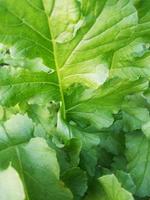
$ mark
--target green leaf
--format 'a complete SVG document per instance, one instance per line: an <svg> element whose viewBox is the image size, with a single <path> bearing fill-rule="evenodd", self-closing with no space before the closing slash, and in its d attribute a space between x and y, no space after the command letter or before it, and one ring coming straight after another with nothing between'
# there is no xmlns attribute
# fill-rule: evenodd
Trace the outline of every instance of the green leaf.
<svg viewBox="0 0 150 200"><path fill-rule="evenodd" d="M26 100L40 93L41 97L43 95L45 98L58 100L59 98L59 88L57 84L58 83L55 83L54 75L53 73L50 77L48 73L42 72L35 72L33 73L27 70L19 69L15 69L10 67L0 68L0 104L10 106Z"/></svg>
<svg viewBox="0 0 150 200"><path fill-rule="evenodd" d="M90 192L85 199L86 200L134 200L132 194L123 188L122 188L120 183L118 182L117 178L113 175L107 175L100 177L97 182L94 188L94 185L93 187L93 191Z"/></svg>
<svg viewBox="0 0 150 200"><path fill-rule="evenodd" d="M141 129L142 125L146 123L149 119L149 113L148 109L147 109L144 107L137 107L136 105L130 104L128 101L128 105L123 106L123 117L124 131L128 132L129 131L138 130L136 129Z"/></svg>
<svg viewBox="0 0 150 200"><path fill-rule="evenodd" d="M56 50L55 52L58 65L61 69L61 75L63 87L67 87L73 83L83 83L87 85L87 86L96 87L102 84L106 80L108 76L108 72L109 64L107 61L105 54L116 49L121 47L126 42L129 40L124 33L124 30L128 29L128 33L133 32L132 28L137 22L136 10L135 9L131 2L127 1L114 1L112 2L104 0L100 2L98 1L80 1L74 0L70 1L56 0L54 8L52 14L50 18L52 34L56 42ZM119 8L123 10L122 15L116 12ZM111 19L107 24L106 21L107 17ZM123 39L122 43L118 42ZM118 15L114 15L115 12Z"/></svg>
<svg viewBox="0 0 150 200"><path fill-rule="evenodd" d="M20 67L20 68L24 68L28 69L32 71L40 71L49 72L51 71L50 68L44 65L41 58L37 58L32 60L32 59L22 57L21 55L16 55L16 52L15 52L13 47L9 47L6 45L0 44L0 62L1 66L11 66L15 68Z"/></svg>
<svg viewBox="0 0 150 200"><path fill-rule="evenodd" d="M104 193L104 199L113 200L122 200L120 199L127 200L133 200L133 198L132 194L127 191L123 188L122 188L120 183L118 182L117 178L113 175L108 175L104 176L100 178L99 179L100 185L101 183Z"/></svg>
<svg viewBox="0 0 150 200"><path fill-rule="evenodd" d="M54 70L54 73L49 75L41 75L40 83L35 85L31 84L28 85L29 92L26 91L24 83L23 82L21 89L22 93L21 97L16 91L20 86L13 90L8 89L7 94L4 101L1 102L4 104L14 104L23 100L39 94L39 88L51 98L62 102L63 117L66 118L66 109L68 109L64 99L64 92L69 86L75 83L82 83L88 87L96 89L105 82L109 74L109 69L111 66L111 59L113 52L114 52L127 44L132 38L128 37L134 32L134 28L138 22L138 18L136 10L132 1L124 0L112 0L103 0L100 2L97 0L80 1L74 0L56 0L54 4L53 0L45 1L41 0L30 2L23 0L14 4L14 1L4 0L0 0L0 41L9 45L14 46L15 51L20 55L30 58L42 58L44 64L48 66ZM92 122L96 128L107 127L113 123L112 112L104 109L101 113L97 112L95 116L91 116ZM87 118L88 113L92 114L96 109L94 106L90 111L82 111L80 119L83 115ZM14 85L11 81L8 83L8 79L5 79L8 85ZM107 119L104 122L100 116ZM122 14L119 13L118 10L122 10ZM17 83L20 76L17 76ZM59 89L55 87L57 83ZM109 21L105 20L109 17ZM59 96L57 93L59 90Z"/></svg>
<svg viewBox="0 0 150 200"><path fill-rule="evenodd" d="M120 134L113 132L102 132L99 134L100 140L100 147L104 149L108 152L115 155L119 155L120 153L124 151L124 140L123 133L118 133Z"/></svg>
<svg viewBox="0 0 150 200"><path fill-rule="evenodd" d="M141 128L143 132L147 138L148 140L150 137L150 121L147 122L142 125L142 128Z"/></svg>
<svg viewBox="0 0 150 200"><path fill-rule="evenodd" d="M31 58L39 57L43 59L46 65L51 66L49 67L54 68L54 60L53 53L52 40L51 35L49 31L48 22L46 15L44 11L45 1L37 0L39 1L32 1L34 2L30 3L27 1L22 0L22 1L16 3L15 1L7 1L1 0L0 3L0 22L1 20L0 27L0 38L1 42L8 44L12 46L13 45L16 50L18 54ZM52 6L53 2L54 1L48 1L50 2L50 6Z"/></svg>
<svg viewBox="0 0 150 200"><path fill-rule="evenodd" d="M62 179L64 182L71 190L74 195L74 199L77 200L81 199L81 197L83 197L86 191L88 186L87 185L87 176L85 172L79 168L74 168L70 169L63 174Z"/></svg>
<svg viewBox="0 0 150 200"><path fill-rule="evenodd" d="M96 167L98 160L98 147L100 143L100 139L97 133L91 133L82 131L79 129L73 127L72 130L73 133L75 137L80 138L80 139L82 142L82 147L80 157L80 165L82 168L82 169L86 170L88 175L91 177L93 177L95 174Z"/></svg>
<svg viewBox="0 0 150 200"><path fill-rule="evenodd" d="M117 170L115 174L117 178L124 188L134 194L136 189L135 183L134 183L130 174L125 172L121 170Z"/></svg>
<svg viewBox="0 0 150 200"><path fill-rule="evenodd" d="M127 150L126 151L126 157L128 162L127 169L134 181L136 186L136 195L140 197L145 197L150 195L149 187L150 179L149 181L150 162L150 142L145 135L139 134L133 134L131 135L127 135L126 146Z"/></svg>
<svg viewBox="0 0 150 200"><path fill-rule="evenodd" d="M137 38L139 39L136 39L124 47L115 52L113 56L112 63L111 67L110 74L112 77L116 76L121 78L124 79L135 80L140 77L145 77L149 79L150 77L150 67L149 63L150 59L150 53L149 49L150 45L146 40L140 38L141 39Z"/></svg>
<svg viewBox="0 0 150 200"><path fill-rule="evenodd" d="M19 176L15 169L13 167L9 166L7 169L0 171L0 199L3 200L25 200L25 197L23 185Z"/></svg>
<svg viewBox="0 0 150 200"><path fill-rule="evenodd" d="M0 107L0 121L3 120L4 114L4 109L1 105Z"/></svg>
<svg viewBox="0 0 150 200"><path fill-rule="evenodd" d="M78 163L80 165L82 169L86 170L89 176L93 177L95 174L96 167L98 159L98 146L100 143L100 138L97 133L95 133L85 132L70 124L67 124L63 122L61 125L61 134L59 131L58 133L54 135L53 142L59 147L57 151L58 155L58 159L63 173L66 169L68 169L73 167L77 167ZM68 135L70 135L71 139L68 138Z"/></svg>
<svg viewBox="0 0 150 200"><path fill-rule="evenodd" d="M116 114L121 108L124 99L127 95L142 92L147 89L148 85L147 81L143 79L139 79L135 81L124 80L120 81L120 79L113 78L108 81L91 95L91 97L88 92L84 97L86 99L82 100L82 92L81 95L81 101L77 102L74 106L68 105L70 106L67 110L68 117L72 120L73 119L80 126L81 126L87 130L92 130L94 129L99 130L104 127L109 127L113 122L114 121L113 114ZM67 96L66 98L74 98L72 97L76 95L76 90L75 93Z"/></svg>
<svg viewBox="0 0 150 200"><path fill-rule="evenodd" d="M82 145L82 143L80 139L76 138L71 138L71 139L67 141L65 145L61 145L64 147L58 148L56 149L57 153L57 157L60 165L61 173L62 174L66 171L70 169L71 168L77 167L79 164L80 160L80 156ZM57 143L56 144L57 146Z"/></svg>
<svg viewBox="0 0 150 200"><path fill-rule="evenodd" d="M143 94L144 93L140 93L142 92L135 94L131 94L125 97L124 101L121 107L120 115L121 117L120 121L122 122L122 128L124 132L128 132L137 130L141 129L142 126L149 121L150 115L149 116L149 111L148 107L149 107L147 100ZM148 90L144 91L147 92L147 91Z"/></svg>
<svg viewBox="0 0 150 200"><path fill-rule="evenodd" d="M144 3L140 0L139 0L136 5L136 7L138 14L139 20L139 24L136 29L136 35L141 36L147 39L149 39L150 33L150 13L149 0L145 0Z"/></svg>
<svg viewBox="0 0 150 200"><path fill-rule="evenodd" d="M149 0L31 0L22 0L18 1L12 0L0 0L0 105L0 152L0 167L2 172L12 166L21 179L26 198L26 200L46 200L53 199L60 200L83 199L85 194L85 199L116 200L125 200L133 199L131 192L140 198L150 196L149 189L149 179L148 175L149 169L149 114L150 46L150 11ZM113 172L117 174L119 180L113 175L102 176ZM125 148L125 135L129 138ZM133 134L133 139L130 140L128 133ZM86 196L87 185L89 188ZM100 176L99 180L93 181ZM24 113L15 115L15 113ZM122 182L123 188L119 182Z"/></svg>
<svg viewBox="0 0 150 200"><path fill-rule="evenodd" d="M54 198L58 200L67 199L72 199L72 195L69 189L65 188L63 183L59 179L59 167L55 151L49 147L45 140L41 138L33 138L30 140L31 137L33 137L33 125L31 120L26 116L16 115L4 123L4 125L0 127L0 168L6 168L10 163L18 172L23 183L24 188L26 197L28 199L46 200L47 199Z"/></svg>
<svg viewBox="0 0 150 200"><path fill-rule="evenodd" d="M120 155L122 156L117 156L113 158L113 163L111 165L112 169L114 170L118 169L116 170L122 170L126 171L126 167L127 163L126 159L124 155Z"/></svg>
<svg viewBox="0 0 150 200"><path fill-rule="evenodd" d="M108 0L98 1L90 0L86 1L68 0L64 1L56 0L55 3L51 0L47 1L38 0L31 3L27 1L23 0L17 3L7 0L0 0L0 41L9 45L14 46L14 51L20 55L29 58L41 58L44 64L52 68L54 72L50 74L42 72L31 73L27 71L8 73L3 68L0 73L2 80L0 83L1 88L0 93L2 97L0 100L3 105L14 105L19 102L30 99L31 97L40 96L43 101L54 100L62 102L62 114L63 118L70 118L68 119L81 122L86 120L87 124L82 126L99 129L110 126L114 120L112 115L118 112L121 103L118 99L115 103L113 98L123 99L127 92L131 93L134 86L132 83L124 84L118 89L118 85L113 91L109 91L111 98L104 98L107 89L98 89L106 80L109 74L109 69L112 65L112 58L114 53L127 45L136 38L128 37L133 34L138 23L138 17L136 9L132 1L124 0ZM92 89L96 89L97 97L92 97L86 101L81 102L80 98L74 108L74 105L68 106L66 100L66 89L74 83L82 84ZM122 90L126 87L129 88L131 84L132 88L127 91L118 94L118 90ZM114 98L114 92L117 88L117 96ZM109 88L115 83L111 82ZM119 13L118 10L122 10L122 14ZM118 59L115 63L119 64Z"/></svg>
<svg viewBox="0 0 150 200"><path fill-rule="evenodd" d="M0 139L1 137L0 144L0 150L2 150L12 145L13 146L15 147L15 145L20 144L23 142L28 142L33 135L34 129L34 127L31 119L29 119L26 115L22 115L18 114L17 115L13 115L10 119L3 123L4 124L0 126Z"/></svg>
<svg viewBox="0 0 150 200"><path fill-rule="evenodd" d="M56 122L58 106L55 102L52 102L48 103L43 106L44 105L34 104L21 104L20 107L23 112L27 112L29 116L34 122L36 124L35 128L34 133L35 136L39 136L48 137L46 136L51 135L54 128L56 124Z"/></svg>

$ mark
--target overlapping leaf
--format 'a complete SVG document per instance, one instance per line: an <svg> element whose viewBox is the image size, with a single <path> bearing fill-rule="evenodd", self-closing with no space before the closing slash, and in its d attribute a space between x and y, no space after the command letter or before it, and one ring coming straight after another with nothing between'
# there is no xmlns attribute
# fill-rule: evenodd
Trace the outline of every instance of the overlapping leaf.
<svg viewBox="0 0 150 200"><path fill-rule="evenodd" d="M60 200L65 199L72 199L72 195L69 189L65 188L63 183L59 179L59 166L57 161L56 154L54 150L48 146L45 140L41 138L32 138L34 134L33 135L34 127L32 121L26 116L16 115L4 123L4 125L0 127L0 168L3 169L7 167L11 164L18 172L22 181L25 193L26 199L40 199L38 200L47 199L56 199ZM5 200L5 196L0 199ZM8 195L11 195L10 190Z"/></svg>
<svg viewBox="0 0 150 200"><path fill-rule="evenodd" d="M89 192L89 193L85 199L86 200L132 200L134 199L131 193L130 193L123 188L122 188L120 183L118 182L117 178L113 175L105 175L98 179L97 184L96 182L94 187L93 185L93 191ZM94 191L94 196L93 194Z"/></svg>
<svg viewBox="0 0 150 200"><path fill-rule="evenodd" d="M149 143L150 133L149 112L150 104L149 98L150 60L150 7L149 0L36 0L22 0L18 1L12 0L0 0L0 42L5 44L4 51L0 52L0 105L5 106L18 106L13 108L0 107L0 169L0 178L5 177L8 182L8 188L0 179L0 190L9 190L9 193L0 194L0 199L5 200L19 198L23 200L25 195L27 199L47 200L51 199L62 200L72 199L101 200L133 200L132 192L136 198L149 197ZM27 114L12 116L16 112ZM59 180L62 179L70 190ZM103 175L116 173L117 178L113 175ZM9 180L13 176L15 182ZM98 181L94 180L101 175ZM28 118L27 113L33 119ZM15 188L11 190L13 183ZM88 194L86 191L89 185Z"/></svg>

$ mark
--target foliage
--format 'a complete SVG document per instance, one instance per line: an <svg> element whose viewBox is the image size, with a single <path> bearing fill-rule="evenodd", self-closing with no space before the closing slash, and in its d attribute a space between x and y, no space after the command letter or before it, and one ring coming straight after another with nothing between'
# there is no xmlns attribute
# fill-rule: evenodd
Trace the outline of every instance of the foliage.
<svg viewBox="0 0 150 200"><path fill-rule="evenodd" d="M0 200L112 200L148 200L150 196L150 114L150 90L149 86L150 72L150 0L31 0L0 0L0 126Z"/></svg>

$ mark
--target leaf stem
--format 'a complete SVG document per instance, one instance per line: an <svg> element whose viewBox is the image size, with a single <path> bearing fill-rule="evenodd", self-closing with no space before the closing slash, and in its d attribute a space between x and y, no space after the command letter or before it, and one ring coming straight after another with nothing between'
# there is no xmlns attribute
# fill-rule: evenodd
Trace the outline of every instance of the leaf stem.
<svg viewBox="0 0 150 200"><path fill-rule="evenodd" d="M61 77L59 71L59 67L56 57L56 46L55 48L56 44L54 38L54 37L50 28L50 17L47 15L48 22L49 28L50 33L53 47L54 57L55 64L56 70L57 75L58 79L60 93L62 104L62 115L65 120L66 118L66 110L64 97L63 88L61 82Z"/></svg>

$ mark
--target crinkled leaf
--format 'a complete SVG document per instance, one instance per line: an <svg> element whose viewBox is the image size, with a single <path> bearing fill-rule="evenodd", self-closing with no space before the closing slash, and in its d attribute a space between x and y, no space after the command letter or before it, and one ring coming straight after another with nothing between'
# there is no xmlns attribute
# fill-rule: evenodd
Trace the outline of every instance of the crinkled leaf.
<svg viewBox="0 0 150 200"><path fill-rule="evenodd" d="M24 104L20 105L20 107L23 112L27 112L31 119L35 122L36 126L35 125L34 135L36 136L43 137L47 137L47 136L52 134L52 130L53 130L56 124L56 118L57 114L58 106L57 104L53 102L50 102L44 105L32 104Z"/></svg>
<svg viewBox="0 0 150 200"><path fill-rule="evenodd" d="M81 127L87 129L92 129L94 128L98 130L104 127L108 127L113 124L114 119L112 114L116 114L121 108L121 106L126 95L137 93L141 91L142 91L146 90L148 86L148 82L145 80L141 79L134 81L129 81L125 80L121 81L117 79L112 79L108 81L101 87L90 97L88 93L87 96L87 100L84 100L80 102L73 106L67 109L68 118L69 117L78 123L78 125L83 126ZM70 95L73 96L73 94Z"/></svg>
<svg viewBox="0 0 150 200"><path fill-rule="evenodd" d="M65 106L64 92L66 88L75 83L81 83L91 88L96 88L105 82L108 77L108 70L111 66L111 58L114 52L128 44L129 41L133 39L128 36L133 34L138 23L138 17L135 6L132 1L124 0L115 1L105 0L101 1L87 0L89 1L66 0L47 1L40 0L31 2L25 1L21 1L16 4L14 1L4 0L0 0L0 19L1 23L0 28L0 41L7 44L14 46L14 50L20 55L30 58L41 58L45 64L55 71L53 74L41 74L40 83L29 83L28 86L29 93L26 89L27 85L23 83L13 86L14 82L4 78L8 85L7 92L4 94L6 87L2 87L2 92L4 96L4 100L1 100L3 104L13 104L39 94L39 87L42 93L46 93L48 98L62 101L63 116L66 117L66 109L72 109L66 105ZM95 103L92 99L93 106L87 104L87 102L83 103L82 109L78 107L80 111L72 110L74 113L74 118L77 118L89 120L89 113L91 116L91 122L96 128L107 127L111 125L113 121L112 113L114 112L114 108L109 110L101 106L97 107L93 107ZM19 74L16 79L17 83L20 76ZM122 10L122 14L119 13L118 10ZM20 93L15 91L20 89L21 89ZM87 106L91 110L87 111ZM105 20L109 17L109 21ZM24 79L28 79L25 75ZM54 85L58 85L59 89ZM11 89L8 88L12 85ZM124 96L124 94L119 95Z"/></svg>
<svg viewBox="0 0 150 200"><path fill-rule="evenodd" d="M0 42L6 44L6 48L0 45L0 103L5 106L13 106L20 103L27 103L28 108L24 108L19 104L18 109L16 107L8 109L2 108L0 119L2 123L0 127L0 168L7 168L11 162L13 167L18 171L23 184L27 199L73 199L71 192L62 185L58 174L68 173L66 182L70 187L75 197L82 197L85 191L85 181L82 188L76 186L76 179L81 177L74 177L76 173L69 175L70 168L79 166L87 172L92 188L92 180L104 172L110 172L110 168L116 172L116 168L126 170L126 161L124 157L124 132L133 131L139 129L134 133L143 138L140 146L134 144L132 149L127 146L127 157L128 165L127 172L131 171L131 175L136 185L136 195L143 196L150 196L148 188L149 184L148 171L149 163L148 159L149 155L149 111L149 90L144 94L147 100L144 104L132 99L130 103L126 100L128 95L143 94L149 86L150 52L150 13L149 0L45 0L22 0L18 1L12 0L0 0ZM132 195L122 188L115 176L108 175L100 178L92 193L88 195L88 199L111 199L118 200L133 199ZM47 106L50 100L57 102L60 106L56 122L50 120ZM129 153L133 154L137 147L142 149L137 158L133 157L134 163L130 164ZM120 174L125 189L129 187L124 181L126 176L127 181L132 182L127 174ZM17 115L10 118L14 111L23 113L27 111L28 115L33 119L34 123L25 115ZM44 139L38 138L30 139L36 136L49 137L49 147ZM102 132L107 134L102 137L96 132ZM48 124L55 128L52 132ZM56 155L56 151L60 167L60 173ZM3 124L2 120L11 118ZM51 142L52 133L55 137ZM70 179L73 175L75 182ZM143 133L138 130L142 128ZM140 153L146 152L144 156Z"/></svg>
<svg viewBox="0 0 150 200"><path fill-rule="evenodd" d="M126 46L122 48L115 52L113 56L110 74L112 76L116 76L124 79L134 80L140 77L145 77L150 78L150 67L149 63L150 59L150 50L149 52L150 45L148 42L141 39L135 39L134 41L130 43Z"/></svg>
<svg viewBox="0 0 150 200"><path fill-rule="evenodd" d="M6 45L0 44L0 64L2 67L5 66L11 66L15 68L19 67L21 68L25 68L30 70L34 72L34 71L38 72L37 71L51 72L50 68L44 65L41 58L37 58L33 59L26 58L15 54L17 53L15 52L13 47L9 47Z"/></svg>
<svg viewBox="0 0 150 200"><path fill-rule="evenodd" d="M54 62L52 42L51 40L52 40L49 30L48 21L46 15L44 11L45 2L44 0L43 5L41 0L31 2L25 1L18 1L16 5L16 1L7 1L1 0L0 3L0 22L1 20L0 27L0 38L1 42L11 45L15 45L14 46L18 54L23 55L30 58L40 57L44 60L45 64L51 67L54 67ZM53 3L53 1L50 1L51 6Z"/></svg>
<svg viewBox="0 0 150 200"><path fill-rule="evenodd" d="M54 74L50 74L52 75L50 77L49 74L45 72L36 72L32 73L31 71L20 69L15 69L10 67L0 68L0 103L3 105L7 105L9 106L14 105L19 102L22 102L26 100L39 94L40 95L45 97L45 98L58 100L59 98L59 88L56 82L55 81Z"/></svg>

